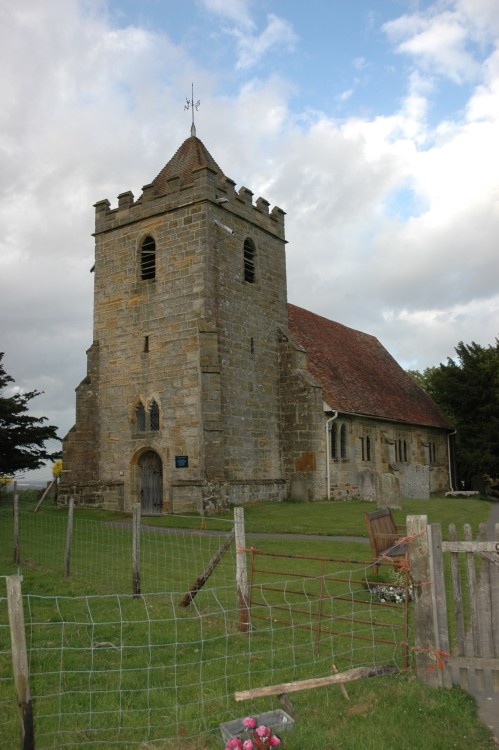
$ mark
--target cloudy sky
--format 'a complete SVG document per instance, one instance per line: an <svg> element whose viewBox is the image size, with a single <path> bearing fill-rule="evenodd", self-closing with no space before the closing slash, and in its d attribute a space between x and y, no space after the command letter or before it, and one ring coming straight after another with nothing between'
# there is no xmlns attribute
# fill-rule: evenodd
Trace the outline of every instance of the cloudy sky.
<svg viewBox="0 0 499 750"><path fill-rule="evenodd" d="M183 108L194 84L197 132L227 176L286 211L288 301L376 336L404 368L422 369L446 361L459 341L492 344L499 332L499 0L129 0L20 0L0 3L0 193L0 351L5 351L4 364L19 388L45 391L33 403L33 413L46 415L64 434L74 422L74 388L86 373L86 352L92 337L93 203L131 189L137 198L189 134L192 115Z"/></svg>

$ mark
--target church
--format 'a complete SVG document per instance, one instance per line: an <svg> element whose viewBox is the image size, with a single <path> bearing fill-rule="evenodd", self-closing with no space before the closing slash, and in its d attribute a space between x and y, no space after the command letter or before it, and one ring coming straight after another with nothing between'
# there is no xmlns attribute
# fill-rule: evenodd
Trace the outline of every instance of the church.
<svg viewBox="0 0 499 750"><path fill-rule="evenodd" d="M131 191L120 193L116 208L106 199L95 204L95 243L93 341L87 352L87 374L76 389L76 423L63 440L63 477L58 498L63 502L73 496L76 504L128 511L138 502L144 514L203 512L259 500L307 500L359 498L390 504L403 498L425 498L452 485L453 463L452 427L432 401L375 338L287 303L284 211L227 178L194 130L137 200Z"/></svg>

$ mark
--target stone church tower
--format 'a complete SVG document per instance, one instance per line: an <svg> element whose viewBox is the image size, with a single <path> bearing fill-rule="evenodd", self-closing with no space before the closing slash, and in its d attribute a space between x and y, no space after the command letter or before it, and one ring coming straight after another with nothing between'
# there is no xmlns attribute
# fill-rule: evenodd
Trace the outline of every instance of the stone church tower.
<svg viewBox="0 0 499 750"><path fill-rule="evenodd" d="M198 510L251 499L281 499L287 495L283 450L280 365L283 331L287 326L284 212L260 197L254 203L251 191L227 178L201 141L193 133L136 201L131 191L120 194L116 209L106 199L95 204L95 241L93 342L88 352L88 374L76 390L76 424L64 439L62 497L72 495L78 503L128 510L139 501L144 513Z"/></svg>

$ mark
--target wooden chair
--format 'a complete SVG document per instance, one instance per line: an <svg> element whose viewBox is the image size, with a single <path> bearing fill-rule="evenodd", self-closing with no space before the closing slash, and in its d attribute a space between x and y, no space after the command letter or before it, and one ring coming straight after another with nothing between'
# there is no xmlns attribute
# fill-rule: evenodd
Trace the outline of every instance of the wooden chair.
<svg viewBox="0 0 499 750"><path fill-rule="evenodd" d="M365 520L369 535L371 546L373 561L373 566L377 572L380 564L399 565L405 557L407 552L407 541L404 537L405 527L395 525L390 508L385 508L371 512L365 513Z"/></svg>

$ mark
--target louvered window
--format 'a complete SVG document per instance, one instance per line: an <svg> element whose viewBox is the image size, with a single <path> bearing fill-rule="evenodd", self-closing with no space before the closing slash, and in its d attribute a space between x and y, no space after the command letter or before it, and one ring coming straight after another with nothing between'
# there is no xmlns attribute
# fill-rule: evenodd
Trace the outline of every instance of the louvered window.
<svg viewBox="0 0 499 750"><path fill-rule="evenodd" d="M141 280L147 280L154 279L156 274L156 245L154 240L151 236L147 236L143 241L141 246L140 261Z"/></svg>
<svg viewBox="0 0 499 750"><path fill-rule="evenodd" d="M255 246L253 242L250 238L246 238L244 245L244 280L250 283L254 283L255 279Z"/></svg>

